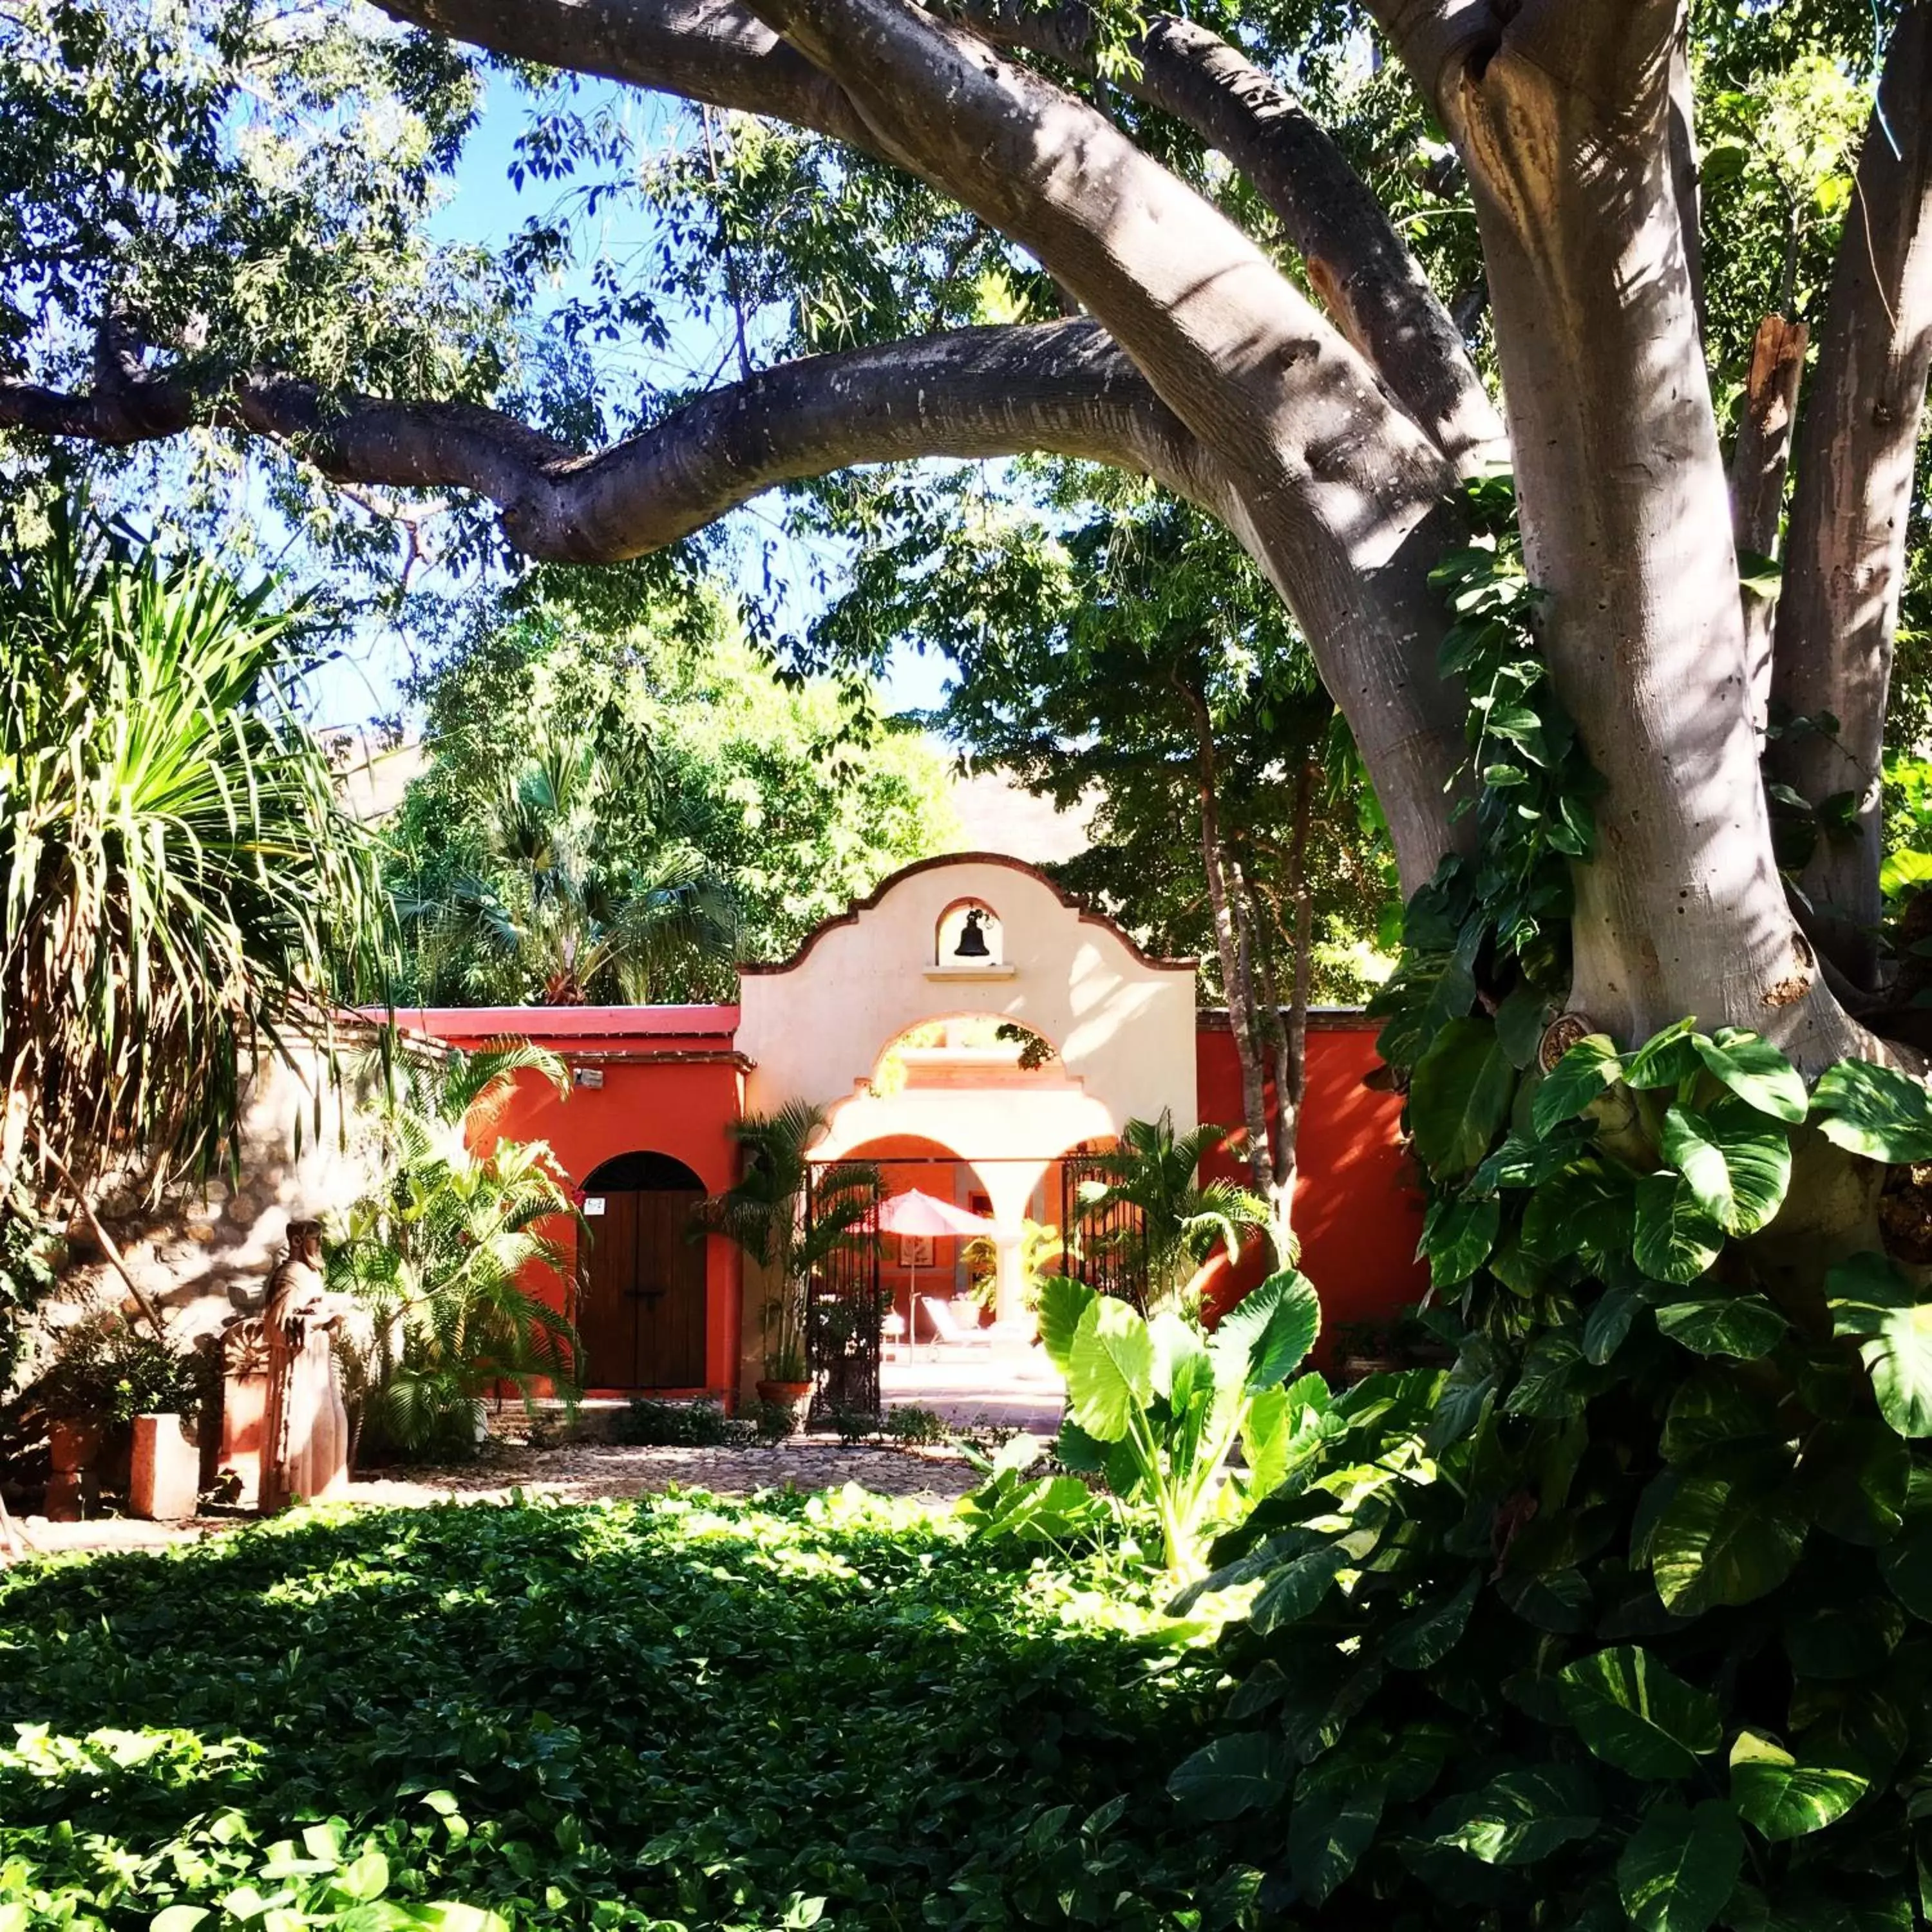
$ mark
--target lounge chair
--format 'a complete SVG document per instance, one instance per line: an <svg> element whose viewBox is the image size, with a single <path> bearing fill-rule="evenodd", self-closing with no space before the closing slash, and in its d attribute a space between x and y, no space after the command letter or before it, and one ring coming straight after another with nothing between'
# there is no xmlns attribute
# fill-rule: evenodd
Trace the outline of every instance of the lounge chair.
<svg viewBox="0 0 1932 1932"><path fill-rule="evenodd" d="M922 1295L918 1298L933 1332L930 1340L946 1347L988 1346L994 1339L988 1331L977 1327L968 1327L957 1318L949 1300L936 1297Z"/></svg>

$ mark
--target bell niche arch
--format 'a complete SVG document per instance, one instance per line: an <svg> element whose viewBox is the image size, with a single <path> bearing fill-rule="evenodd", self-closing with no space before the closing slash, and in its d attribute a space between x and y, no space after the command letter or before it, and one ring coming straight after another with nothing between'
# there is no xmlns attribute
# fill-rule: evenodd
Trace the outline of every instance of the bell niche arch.
<svg viewBox="0 0 1932 1932"><path fill-rule="evenodd" d="M982 899L974 897L958 899L943 910L936 926L931 964L934 968L982 971L996 970L1004 965L1003 926L995 909Z"/></svg>
<svg viewBox="0 0 1932 1932"><path fill-rule="evenodd" d="M699 1176L682 1161L658 1151L640 1150L620 1154L598 1165L581 1186L584 1229L580 1236L576 1322L580 1349L580 1380L585 1388L679 1390L702 1388L705 1382L706 1244L690 1238L692 1212L707 1193Z"/></svg>
<svg viewBox="0 0 1932 1932"><path fill-rule="evenodd" d="M884 1046L940 1013L975 1016L1022 1025L1055 1048L1063 1111L1084 1096L1081 1119L1054 1122L1067 1130L1058 1145L1169 1110L1180 1131L1198 1120L1194 964L1148 956L1114 921L1085 910L1036 868L1002 854L974 854L920 861L886 879L871 896L820 926L788 962L741 968L737 1047L748 1062L745 1102L748 1112L769 1112L794 1100L834 1109L834 1141L860 1138L874 1126L868 1090ZM1051 1097L1043 1090L1026 1105L1032 1115Z"/></svg>

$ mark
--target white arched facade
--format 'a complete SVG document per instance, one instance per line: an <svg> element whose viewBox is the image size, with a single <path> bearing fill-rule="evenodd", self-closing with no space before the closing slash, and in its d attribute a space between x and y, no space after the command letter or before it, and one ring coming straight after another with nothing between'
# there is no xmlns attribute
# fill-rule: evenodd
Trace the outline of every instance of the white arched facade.
<svg viewBox="0 0 1932 1932"><path fill-rule="evenodd" d="M999 855L974 854L922 862L889 878L871 897L819 928L784 965L744 969L736 1045L748 1060L746 1110L764 1114L796 1099L827 1107L832 1130L814 1155L829 1160L880 1141L913 1136L946 1148L984 1174L998 1233L1003 1313L1017 1298L1017 1252L1027 1206L1049 1167L1072 1147L1118 1135L1126 1120L1171 1112L1178 1132L1197 1123L1195 970L1192 964L1148 958L1113 922L1084 911L1034 868ZM974 1078L881 1094L871 1083L882 1054L899 1036L929 1021L970 1016L1011 1020L1043 1036L1059 1056L1050 1068L1026 1072L994 1064ZM981 909L968 940L961 908Z"/></svg>

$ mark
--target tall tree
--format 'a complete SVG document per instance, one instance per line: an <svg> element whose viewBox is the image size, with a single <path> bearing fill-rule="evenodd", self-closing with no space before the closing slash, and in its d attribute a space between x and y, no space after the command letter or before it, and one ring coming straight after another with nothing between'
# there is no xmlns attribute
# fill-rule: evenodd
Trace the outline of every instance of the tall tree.
<svg viewBox="0 0 1932 1932"><path fill-rule="evenodd" d="M941 850L956 836L943 760L916 733L855 712L829 680L784 684L730 622L715 595L652 599L617 623L552 604L508 614L494 607L418 681L428 760L396 814L388 874L419 942L407 996L470 1002L538 997L573 951L596 970L564 973L558 991L597 983L594 997L700 999L729 995L734 960L784 958L813 927L901 866ZM558 755L532 763L532 752L548 742Z"/></svg>
<svg viewBox="0 0 1932 1932"><path fill-rule="evenodd" d="M892 614L903 634L950 653L961 669L945 722L976 757L1010 771L1031 790L1090 814L1090 848L1058 869L1064 883L1166 950L1198 953L1226 1004L1240 1072L1250 1184L1270 1205L1277 1247L1289 1252L1308 1006L1318 985L1359 996L1349 949L1373 931L1385 891L1378 843L1352 800L1336 798L1324 770L1336 714L1283 608L1220 527L1169 497L1124 500L1060 541L1009 525L992 530L944 592L926 575L900 571L893 548L865 560L860 591L875 613L884 595L866 578L890 576L903 608Z"/></svg>

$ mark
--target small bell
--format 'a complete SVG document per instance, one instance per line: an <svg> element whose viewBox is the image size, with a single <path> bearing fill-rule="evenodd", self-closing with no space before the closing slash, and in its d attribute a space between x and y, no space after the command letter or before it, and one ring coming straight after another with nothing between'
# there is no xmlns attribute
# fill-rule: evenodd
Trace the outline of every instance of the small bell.
<svg viewBox="0 0 1932 1932"><path fill-rule="evenodd" d="M977 908L969 909L966 913L963 929L955 950L956 958L986 959L991 957L990 950L981 928L986 915Z"/></svg>

